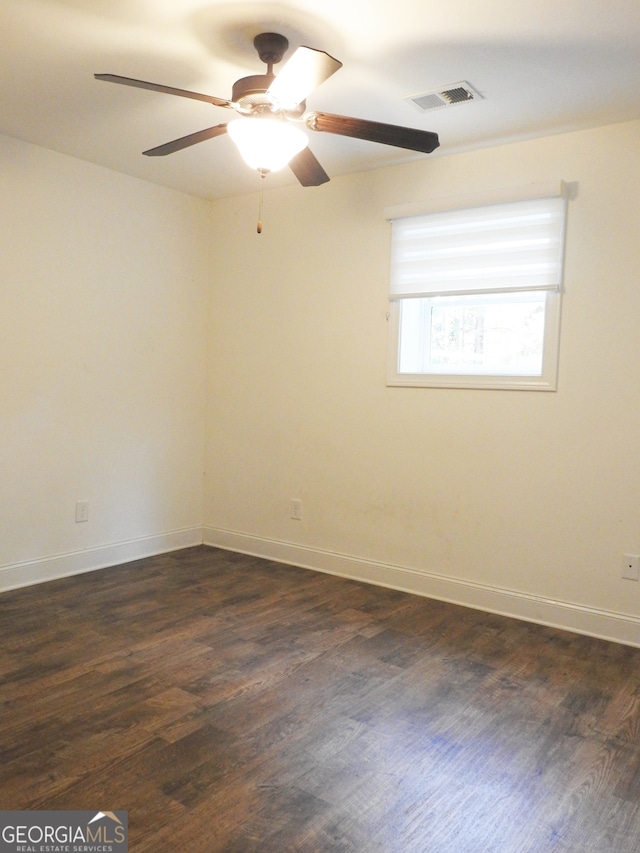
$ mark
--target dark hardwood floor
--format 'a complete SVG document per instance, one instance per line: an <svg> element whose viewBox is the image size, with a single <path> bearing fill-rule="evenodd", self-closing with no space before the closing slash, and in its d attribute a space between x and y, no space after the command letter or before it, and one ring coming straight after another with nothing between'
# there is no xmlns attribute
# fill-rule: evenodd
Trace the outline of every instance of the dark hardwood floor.
<svg viewBox="0 0 640 853"><path fill-rule="evenodd" d="M625 647L215 549L200 547L0 595L0 809L128 810L131 853L509 853L631 853L640 850L640 649Z"/></svg>

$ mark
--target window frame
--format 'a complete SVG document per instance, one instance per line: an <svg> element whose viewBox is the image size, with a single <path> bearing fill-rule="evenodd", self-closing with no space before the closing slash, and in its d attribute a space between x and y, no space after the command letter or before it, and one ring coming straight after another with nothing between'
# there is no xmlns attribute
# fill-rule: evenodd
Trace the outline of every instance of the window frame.
<svg viewBox="0 0 640 853"><path fill-rule="evenodd" d="M546 291L545 322L541 373L535 375L446 372L400 373L398 369L400 338L400 320L402 299L391 300L388 319L390 329L387 371L387 386L458 388L557 391L561 305L561 291Z"/></svg>
<svg viewBox="0 0 640 853"><path fill-rule="evenodd" d="M541 291L545 293L545 314L541 373L532 375L501 373L493 374L478 372L447 371L411 373L399 372L401 320L401 305L408 298L431 298L437 294L421 296L396 296L390 294L389 311L387 315L389 329L386 385L394 387L414 387L557 391L562 294L562 275L564 263L564 241L566 214L566 207L561 238L560 278L557 289ZM554 182L550 184L531 186L523 189L502 191L457 199L444 200L428 205L412 204L386 208L385 215L388 220L403 217L422 216L426 214L468 208L481 208L497 204L560 196L565 202L568 197L567 185L563 182ZM463 292L451 293L452 299L457 296L476 295L481 297L481 292L473 288ZM541 293L533 288L529 290L519 290L520 293Z"/></svg>

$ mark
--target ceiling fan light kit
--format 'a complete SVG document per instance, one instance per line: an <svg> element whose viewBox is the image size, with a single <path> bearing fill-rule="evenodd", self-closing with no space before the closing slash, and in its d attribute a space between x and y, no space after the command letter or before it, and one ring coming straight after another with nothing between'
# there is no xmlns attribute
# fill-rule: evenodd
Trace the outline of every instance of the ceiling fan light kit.
<svg viewBox="0 0 640 853"><path fill-rule="evenodd" d="M276 77L272 67L281 61L289 45L287 38L277 33L261 33L254 38L254 46L260 58L267 66L267 74L244 77L234 82L230 100L112 74L95 74L96 79L207 102L216 107L234 110L240 117L188 135L143 152L147 156L164 156L228 132L248 165L263 174L289 166L302 186L318 186L328 181L329 177L308 146L308 137L299 125L311 130L379 143L430 154L439 144L438 135L432 132L322 112L306 111L306 99L313 91L342 67L341 62L323 51L305 46L298 47Z"/></svg>
<svg viewBox="0 0 640 853"><path fill-rule="evenodd" d="M238 118L228 123L227 128L229 135L238 148L242 157L248 166L262 173L277 171L287 166L292 158L308 145L308 138L303 131L282 119L259 116L252 118Z"/></svg>

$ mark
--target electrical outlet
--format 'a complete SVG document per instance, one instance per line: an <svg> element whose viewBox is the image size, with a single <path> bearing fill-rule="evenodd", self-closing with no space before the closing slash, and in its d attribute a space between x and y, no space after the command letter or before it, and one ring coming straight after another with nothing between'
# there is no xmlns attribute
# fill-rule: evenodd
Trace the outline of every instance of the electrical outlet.
<svg viewBox="0 0 640 853"><path fill-rule="evenodd" d="M624 554L622 560L622 571L621 578L638 581L640 576L640 555Z"/></svg>
<svg viewBox="0 0 640 853"><path fill-rule="evenodd" d="M290 518L298 521L302 520L302 503L300 499L291 499L290 504Z"/></svg>
<svg viewBox="0 0 640 853"><path fill-rule="evenodd" d="M89 505L88 501L77 501L76 506L75 519L76 523L87 522L88 520Z"/></svg>

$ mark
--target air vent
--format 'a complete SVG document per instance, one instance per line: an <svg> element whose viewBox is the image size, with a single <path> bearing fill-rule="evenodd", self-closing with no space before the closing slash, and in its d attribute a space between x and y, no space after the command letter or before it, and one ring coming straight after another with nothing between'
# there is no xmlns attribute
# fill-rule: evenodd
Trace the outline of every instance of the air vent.
<svg viewBox="0 0 640 853"><path fill-rule="evenodd" d="M482 97L468 82L464 81L452 85L428 92L406 97L405 99L415 105L419 110L423 112L482 99Z"/></svg>

